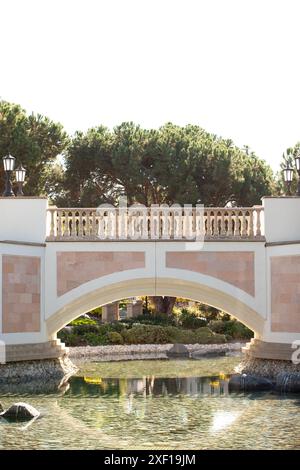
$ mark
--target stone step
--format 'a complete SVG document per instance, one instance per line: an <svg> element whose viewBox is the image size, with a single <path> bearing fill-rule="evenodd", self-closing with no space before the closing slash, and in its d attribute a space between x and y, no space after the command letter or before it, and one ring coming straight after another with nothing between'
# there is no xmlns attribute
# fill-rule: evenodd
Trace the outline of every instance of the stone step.
<svg viewBox="0 0 300 470"><path fill-rule="evenodd" d="M7 345L6 350L6 362L15 362L29 360L48 359L62 357L68 353L68 349L64 345L64 344L54 340L44 343L25 344L19 345Z"/></svg>

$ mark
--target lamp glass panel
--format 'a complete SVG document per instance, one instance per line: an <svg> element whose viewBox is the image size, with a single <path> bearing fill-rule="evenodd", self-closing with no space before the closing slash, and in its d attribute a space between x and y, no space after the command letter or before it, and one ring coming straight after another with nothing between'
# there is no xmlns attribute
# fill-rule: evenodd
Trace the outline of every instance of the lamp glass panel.
<svg viewBox="0 0 300 470"><path fill-rule="evenodd" d="M22 184L25 180L26 171L23 167L19 167L16 171L16 181L18 182L22 182Z"/></svg>
<svg viewBox="0 0 300 470"><path fill-rule="evenodd" d="M6 171L12 171L14 170L15 162L15 158L13 156L9 155L5 157L3 157L3 163L5 172Z"/></svg>
<svg viewBox="0 0 300 470"><path fill-rule="evenodd" d="M288 183L292 181L293 177L293 169L291 168L285 168L283 171L284 177L284 181Z"/></svg>

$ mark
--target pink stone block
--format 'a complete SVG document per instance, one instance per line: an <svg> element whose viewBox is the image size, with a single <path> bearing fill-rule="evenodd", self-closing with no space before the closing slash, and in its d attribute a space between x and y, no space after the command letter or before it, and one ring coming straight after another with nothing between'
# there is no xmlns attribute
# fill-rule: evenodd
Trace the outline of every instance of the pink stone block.
<svg viewBox="0 0 300 470"><path fill-rule="evenodd" d="M231 284L245 291L249 294L255 296L254 267L254 252L201 252L197 253L189 252L166 252L166 268L183 269L211 276Z"/></svg>
<svg viewBox="0 0 300 470"><path fill-rule="evenodd" d="M4 333L31 332L35 332L40 330L40 257L26 256L3 255L2 270L2 309L3 313L2 320L2 328ZM33 291L36 296L33 300Z"/></svg>
<svg viewBox="0 0 300 470"><path fill-rule="evenodd" d="M85 283L98 278L114 273L130 269L145 268L145 252L59 252L57 255L57 295L60 296L73 289Z"/></svg>

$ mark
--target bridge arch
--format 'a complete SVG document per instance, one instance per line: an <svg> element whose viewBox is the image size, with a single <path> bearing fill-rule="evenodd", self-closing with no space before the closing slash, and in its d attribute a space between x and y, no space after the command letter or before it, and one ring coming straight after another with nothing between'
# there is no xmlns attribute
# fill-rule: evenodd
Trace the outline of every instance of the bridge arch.
<svg viewBox="0 0 300 470"><path fill-rule="evenodd" d="M97 307L125 298L137 296L154 295L174 296L181 297L206 304L219 309L233 316L254 331L256 337L258 338L262 336L265 321L261 315L238 298L216 288L199 283L185 280L164 277L162 278L147 278L131 279L110 284L93 290L75 298L52 314L46 321L46 326L47 332L50 337L55 338L57 332L71 321L83 314ZM152 287L155 286L155 295Z"/></svg>

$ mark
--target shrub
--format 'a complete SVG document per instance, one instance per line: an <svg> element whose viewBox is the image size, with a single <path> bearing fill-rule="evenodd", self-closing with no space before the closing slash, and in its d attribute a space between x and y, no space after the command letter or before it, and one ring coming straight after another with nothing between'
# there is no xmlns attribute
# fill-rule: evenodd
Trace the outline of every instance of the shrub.
<svg viewBox="0 0 300 470"><path fill-rule="evenodd" d="M83 335L83 338L82 338L85 344L86 345L95 346L108 344L108 340L106 336L104 336L94 333L87 333Z"/></svg>
<svg viewBox="0 0 300 470"><path fill-rule="evenodd" d="M186 329L195 329L199 328L204 327L208 324L207 323L206 319L197 315L194 311L183 308L179 316L179 322L182 327Z"/></svg>
<svg viewBox="0 0 300 470"><path fill-rule="evenodd" d="M165 314L144 314L136 317L123 320L120 322L122 323L130 326L137 323L148 325L157 325L159 326L174 325L176 324L176 320L174 316L169 316Z"/></svg>
<svg viewBox="0 0 300 470"><path fill-rule="evenodd" d="M203 344L223 343L227 340L224 335L220 335L213 332L207 327L202 327L195 330L188 330L180 328L174 327L166 327L167 332L169 340L169 342L173 343L192 344L197 344L195 343Z"/></svg>
<svg viewBox="0 0 300 470"><path fill-rule="evenodd" d="M112 331L107 333L107 337L110 344L124 344L124 340L121 334L115 331Z"/></svg>
<svg viewBox="0 0 300 470"><path fill-rule="evenodd" d="M222 334L226 335L229 339L249 339L253 337L253 332L243 324L234 319L226 321L218 320L211 321L208 326L216 333Z"/></svg>
<svg viewBox="0 0 300 470"><path fill-rule="evenodd" d="M122 335L126 344L163 344L168 342L168 335L165 327L154 325L147 325L139 324L129 329L125 329L122 331Z"/></svg>
<svg viewBox="0 0 300 470"><path fill-rule="evenodd" d="M72 333L65 333L64 331L60 331L57 336L62 342L66 344L66 346L78 346L85 345L85 342L84 342L82 337Z"/></svg>
<svg viewBox="0 0 300 470"><path fill-rule="evenodd" d="M73 326L73 333L79 335L79 336L84 335L87 333L96 333L99 331L99 327L97 323L93 323L95 324L80 324Z"/></svg>

